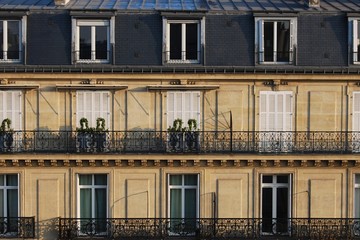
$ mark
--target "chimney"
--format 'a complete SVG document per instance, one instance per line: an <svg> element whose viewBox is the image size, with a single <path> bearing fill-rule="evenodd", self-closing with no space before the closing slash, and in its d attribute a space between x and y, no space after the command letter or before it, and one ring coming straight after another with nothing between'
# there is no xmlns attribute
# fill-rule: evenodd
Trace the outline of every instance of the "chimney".
<svg viewBox="0 0 360 240"><path fill-rule="evenodd" d="M306 1L308 5L308 7L316 7L316 8L320 7L320 0L306 0Z"/></svg>
<svg viewBox="0 0 360 240"><path fill-rule="evenodd" d="M71 0L54 0L55 6L64 6Z"/></svg>

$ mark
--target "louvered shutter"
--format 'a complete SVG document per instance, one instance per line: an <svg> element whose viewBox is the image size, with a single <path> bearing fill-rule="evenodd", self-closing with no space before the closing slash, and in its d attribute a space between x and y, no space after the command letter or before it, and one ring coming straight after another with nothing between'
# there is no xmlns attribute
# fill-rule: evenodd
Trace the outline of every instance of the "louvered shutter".
<svg viewBox="0 0 360 240"><path fill-rule="evenodd" d="M110 125L110 96L109 92L105 91L77 91L77 126L79 126L80 119L83 117L87 118L89 123L89 127L96 127L96 120L99 116L105 119L107 129Z"/></svg>
<svg viewBox="0 0 360 240"><path fill-rule="evenodd" d="M186 126L189 119L196 119L199 124L200 122L200 92L168 92L167 97L167 122L168 126L172 126L174 120L178 118L182 119L185 124L182 126Z"/></svg>
<svg viewBox="0 0 360 240"><path fill-rule="evenodd" d="M360 131L360 92L354 92L353 95L353 131Z"/></svg>
<svg viewBox="0 0 360 240"><path fill-rule="evenodd" d="M7 118L11 119L12 122L11 127L15 130L22 130L22 118L21 103L22 95L21 91L0 91L0 99L2 103L0 105L0 120Z"/></svg>

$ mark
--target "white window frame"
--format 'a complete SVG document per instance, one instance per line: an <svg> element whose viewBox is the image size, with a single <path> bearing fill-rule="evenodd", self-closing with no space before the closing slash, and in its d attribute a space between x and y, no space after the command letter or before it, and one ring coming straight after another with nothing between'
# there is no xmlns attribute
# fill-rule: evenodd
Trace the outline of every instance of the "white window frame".
<svg viewBox="0 0 360 240"><path fill-rule="evenodd" d="M205 46L205 19L204 17L198 20L174 20L163 17L163 43L164 48L163 50L165 58L165 63L180 64L186 63L193 64L197 64L201 62L202 52L202 46ZM175 23L178 24L182 24L182 37L181 41L182 49L181 59L170 59L170 25ZM186 58L186 24L192 24L195 23L198 25L197 46L197 60L191 60Z"/></svg>
<svg viewBox="0 0 360 240"><path fill-rule="evenodd" d="M8 221L7 217L7 196L8 190L17 190L17 208L18 212L17 213L17 217L21 216L20 215L20 198L19 185L20 181L19 174L0 174L0 177L2 177L4 181L4 185L2 186L0 186L0 189L4 191L4 200L3 198L4 203L4 207L3 211L5 215L0 217L3 218L6 223ZM17 179L17 186L6 186L6 176L8 176L9 175L16 175ZM18 234L18 232L15 232L7 231L5 235L13 236ZM18 219L14 222L18 223Z"/></svg>
<svg viewBox="0 0 360 240"><path fill-rule="evenodd" d="M109 178L108 174L104 173L99 173L93 174L89 173L80 173L78 174L77 175L77 209L76 207L77 213L77 218L79 218L79 223L78 221L79 229L80 229L81 221L80 210L81 199L80 198L80 189L91 189L92 206L91 207L92 212L91 213L92 219L94 219L96 209L95 208L95 190L98 189L106 189L106 218L110 217L109 216L109 208L108 204L109 198L109 186L108 188L109 182ZM83 175L91 175L92 177L92 184L90 185L80 185L80 176ZM95 178L94 180L95 175L106 175L106 179L107 183L106 185L95 185ZM104 235L103 231L98 233L95 234L97 235ZM84 234L80 230L78 235L82 235Z"/></svg>
<svg viewBox="0 0 360 240"><path fill-rule="evenodd" d="M170 91L168 92L167 93L167 126L173 127L172 126L175 119L180 118L183 122L183 127L187 126L187 123L189 119L194 119L196 120L198 124L198 129L200 125L201 113L200 102L201 93L198 91ZM194 103L195 104L196 104L197 109L187 109L187 106L185 105L186 99L189 95L191 96L191 100L187 99L189 101L193 100L198 102ZM177 96L181 96L181 109L176 109L177 105ZM170 102L170 98L169 96L170 94L174 94L174 103ZM189 105L193 106L193 102ZM190 117L186 117L187 113Z"/></svg>
<svg viewBox="0 0 360 240"><path fill-rule="evenodd" d="M114 45L115 39L114 28L114 24L115 20L113 16L109 19L82 19L72 18L72 29L73 55L73 61L76 63L110 63L110 61ZM107 46L107 59L96 59L96 45L95 30L97 26L107 26L107 37L108 41ZM87 26L91 27L91 59L80 59L80 26Z"/></svg>
<svg viewBox="0 0 360 240"><path fill-rule="evenodd" d="M255 17L255 43L257 54L258 64L292 64L295 60L295 51L297 44L297 17L291 17L285 18L281 17ZM277 34L277 24L274 24L274 48L273 61L265 61L264 53L264 22L276 22L278 21L290 21L290 33L289 56L289 61L285 62L277 61Z"/></svg>
<svg viewBox="0 0 360 240"><path fill-rule="evenodd" d="M352 63L355 64L360 64L360 59L358 59L358 49L357 47L359 43L358 34L359 34L358 29L360 18L348 18L348 43L351 49Z"/></svg>
<svg viewBox="0 0 360 240"><path fill-rule="evenodd" d="M360 183L356 183L356 177L358 176L360 179L360 174L354 174L354 178L353 182L354 186L354 196L353 201L354 205L353 210L354 214L354 218L360 218L360 212L358 213L356 213L356 205L359 205L359 209L360 211L360 199L357 199L359 201L357 204L356 199L356 194L355 193L357 189L360 191ZM358 221L357 224L360 224ZM359 231L358 236L360 233ZM356 216L357 215L359 216Z"/></svg>
<svg viewBox="0 0 360 240"><path fill-rule="evenodd" d="M292 174L261 174L260 176L261 178L260 205L261 206L260 211L260 217L262 218L263 199L262 192L263 188L270 188L273 190L272 193L272 223L276 225L277 211L277 189L280 188L288 188L288 218L288 225L290 225L291 211L292 207L291 202L292 190L291 185L292 187ZM277 177L280 176L288 176L288 183L277 183ZM270 183L263 183L263 177L266 176L272 176L274 182ZM263 235L271 234L272 233L264 232L261 230ZM286 234L288 233L283 233Z"/></svg>
<svg viewBox="0 0 360 240"><path fill-rule="evenodd" d="M89 127L96 127L96 120L99 116L105 119L106 126L109 127L111 126L110 120L111 118L111 95L109 91L94 91L82 90L78 90L76 93L76 126L81 127L79 124L81 118L86 117L89 123ZM98 102L100 103L95 102L95 95L97 94L101 95L106 93L107 97L107 104L106 109L100 109L104 102ZM87 105L81 106L80 105L80 97L84 98L83 99L82 102ZM97 113L94 109L96 104L98 104L99 111ZM88 101L87 96L91 94L91 101Z"/></svg>
<svg viewBox="0 0 360 240"><path fill-rule="evenodd" d="M18 63L23 61L23 46L25 46L26 38L26 22L27 18L28 17L24 16L20 19L8 19L0 20L0 24L4 25L3 26L3 57L4 58L0 59L0 64L1 62L12 63ZM19 58L17 59L8 59L7 55L8 45L8 34L7 30L8 22L11 21L15 21L19 22Z"/></svg>
<svg viewBox="0 0 360 240"><path fill-rule="evenodd" d="M15 130L16 131L21 131L22 129L22 95L23 95L21 90L6 90L4 91L0 90L0 119L2 119L9 118L12 122L11 128ZM7 98L9 97L9 94L12 102L10 105L7 101ZM14 104L18 101L19 106L15 107L14 108ZM14 99L16 98L20 98L18 100ZM11 109L7 107L12 106Z"/></svg>

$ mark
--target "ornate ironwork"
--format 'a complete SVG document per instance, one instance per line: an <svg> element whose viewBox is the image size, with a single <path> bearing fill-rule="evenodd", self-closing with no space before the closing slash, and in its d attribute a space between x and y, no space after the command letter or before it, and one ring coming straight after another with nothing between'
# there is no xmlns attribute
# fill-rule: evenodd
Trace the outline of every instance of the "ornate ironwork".
<svg viewBox="0 0 360 240"><path fill-rule="evenodd" d="M17 218L9 217L4 217L0 218L0 238L7 238L5 239L14 238L35 238L35 218L33 217L21 217Z"/></svg>
<svg viewBox="0 0 360 240"><path fill-rule="evenodd" d="M266 132L220 131L171 132L153 131L113 131L97 133L95 132L86 134L68 131L13 131L11 137L11 141L0 140L0 153L25 152L47 153L51 152L74 153L96 153L100 152L111 153L263 153L277 153L281 154L296 153L332 153L349 154L360 153L360 132Z"/></svg>
<svg viewBox="0 0 360 240"><path fill-rule="evenodd" d="M265 239L306 240L360 240L360 219L331 218L327 219L323 219L315 218L311 219L303 218L279 219L239 218L233 218L227 219L223 218L215 219L210 218L190 219L168 219L164 218L142 219L122 219L116 218L100 219L60 218L59 235L59 239L67 240L74 239L126 239L130 240L141 239L190 239L205 240L246 239L250 240ZM269 222L271 226L264 226Z"/></svg>

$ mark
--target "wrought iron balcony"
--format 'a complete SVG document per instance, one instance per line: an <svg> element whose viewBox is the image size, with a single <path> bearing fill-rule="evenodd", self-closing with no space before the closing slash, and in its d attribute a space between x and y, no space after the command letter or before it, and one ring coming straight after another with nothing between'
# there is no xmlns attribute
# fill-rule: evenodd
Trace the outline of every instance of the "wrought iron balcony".
<svg viewBox="0 0 360 240"><path fill-rule="evenodd" d="M300 132L287 132L223 131L176 132L146 131L117 131L84 133L80 133L68 131L16 131L8 133L0 133L0 153L52 153L56 152L61 153L326 153L351 154L360 152L360 132L312 132L308 131Z"/></svg>
<svg viewBox="0 0 360 240"><path fill-rule="evenodd" d="M360 219L330 218L315 218L311 219L303 218L279 219L237 218L203 219L167 219L163 218L145 219L122 219L118 218L100 219L60 218L59 223L59 239L67 240L74 239L126 239L130 240L141 239L194 239L201 240L250 239L255 240L259 239L314 240L356 240L360 239Z"/></svg>
<svg viewBox="0 0 360 240"><path fill-rule="evenodd" d="M33 217L20 217L16 218L10 217L1 217L0 220L0 238L4 238L8 239L13 238L19 239L20 238L27 239L31 238L35 238L35 218Z"/></svg>

